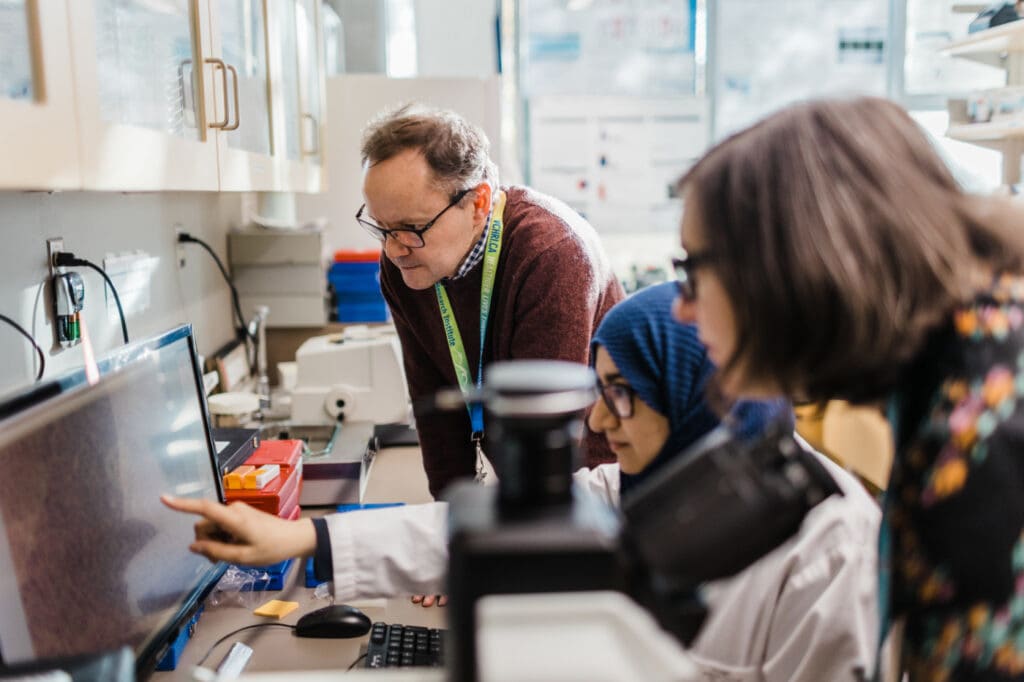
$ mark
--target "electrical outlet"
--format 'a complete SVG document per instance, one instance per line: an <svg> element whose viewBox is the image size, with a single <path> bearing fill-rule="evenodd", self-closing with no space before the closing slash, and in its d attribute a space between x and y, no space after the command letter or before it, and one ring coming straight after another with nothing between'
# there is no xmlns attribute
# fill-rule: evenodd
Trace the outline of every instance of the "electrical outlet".
<svg viewBox="0 0 1024 682"><path fill-rule="evenodd" d="M47 257L49 272L48 281L51 293L54 336L54 353L81 343L80 313L84 297L84 288L80 275L66 271L64 267L56 266L55 259L57 253L64 251L64 241L60 237L47 239Z"/></svg>
<svg viewBox="0 0 1024 682"><path fill-rule="evenodd" d="M185 256L186 252L185 248L185 244L179 241L180 235L186 232L180 224L175 224L174 226L176 253L176 257L179 269L183 269L186 263Z"/></svg>
<svg viewBox="0 0 1024 682"><path fill-rule="evenodd" d="M47 261L49 269L49 273L51 278L60 272L60 268L57 267L55 263L55 255L59 252L64 251L64 243L63 238L57 237L59 238L51 238L46 240L47 248Z"/></svg>

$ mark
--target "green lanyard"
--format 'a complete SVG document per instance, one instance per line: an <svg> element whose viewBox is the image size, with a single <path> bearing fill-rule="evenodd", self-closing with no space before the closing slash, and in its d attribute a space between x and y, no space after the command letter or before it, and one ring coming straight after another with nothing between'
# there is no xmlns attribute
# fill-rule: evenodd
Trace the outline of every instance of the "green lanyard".
<svg viewBox="0 0 1024 682"><path fill-rule="evenodd" d="M484 344L498 262L502 244L503 226L503 213L506 197L505 192L500 192L493 208L489 231L485 246L480 302L480 353L477 376L475 384L478 389L482 386ZM472 391L474 383L461 336L445 287L438 282L435 286L441 317L453 365L460 387L464 395ZM478 456L482 456L480 442L483 436L483 406L479 403L467 404L473 432L470 439L477 445ZM481 473L478 467L478 478Z"/></svg>

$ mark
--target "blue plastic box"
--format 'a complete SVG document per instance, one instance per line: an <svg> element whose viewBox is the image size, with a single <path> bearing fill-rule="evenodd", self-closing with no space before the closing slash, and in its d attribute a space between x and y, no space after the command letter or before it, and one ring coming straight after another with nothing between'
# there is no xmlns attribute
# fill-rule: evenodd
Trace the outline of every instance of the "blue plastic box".
<svg viewBox="0 0 1024 682"><path fill-rule="evenodd" d="M328 273L328 279L337 292L380 294L380 283L379 279L380 265L379 261L372 262L337 262L333 263Z"/></svg>
<svg viewBox="0 0 1024 682"><path fill-rule="evenodd" d="M171 671L175 670L179 662L186 644L190 639L193 633L198 620L203 610L201 605L185 626L182 627L175 638L169 645L164 655L160 660L155 669L158 671Z"/></svg>
<svg viewBox="0 0 1024 682"><path fill-rule="evenodd" d="M337 320L343 322L385 322L391 319L390 312L381 293L379 280L380 266L379 261L371 262L335 262L328 271L328 279L335 293L337 309Z"/></svg>
<svg viewBox="0 0 1024 682"><path fill-rule="evenodd" d="M386 322L391 320L390 311L385 302L351 302L339 301L337 307L337 319L341 322Z"/></svg>
<svg viewBox="0 0 1024 682"><path fill-rule="evenodd" d="M285 579L295 559L288 559L279 563L264 567L249 567L239 566L239 568L257 577L256 581L251 585L244 586L241 591L275 591L283 589ZM264 572L269 576L268 580L261 579Z"/></svg>

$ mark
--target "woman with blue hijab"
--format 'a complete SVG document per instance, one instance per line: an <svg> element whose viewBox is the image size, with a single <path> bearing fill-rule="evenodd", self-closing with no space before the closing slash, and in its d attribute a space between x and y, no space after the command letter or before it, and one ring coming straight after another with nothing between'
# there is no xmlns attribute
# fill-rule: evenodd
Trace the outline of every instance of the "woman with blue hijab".
<svg viewBox="0 0 1024 682"><path fill-rule="evenodd" d="M594 432L604 432L616 456L622 496L626 494L701 437L718 425L720 420L706 401L707 384L715 370L692 325L682 325L671 317L671 308L677 292L674 282L644 288L608 312L591 341L591 363L599 375L601 398L590 414L589 425ZM746 439L761 434L770 421L781 421L793 428L793 415L789 401L781 399L774 401L746 401L735 405L724 420L735 436ZM618 425L602 426L616 416L615 404L636 408L642 415L651 409L656 415L634 419L629 414ZM637 435L629 440L616 433L616 426L628 429L635 424L642 425L647 437ZM634 394L640 402L631 401ZM636 448L629 443L638 440Z"/></svg>
<svg viewBox="0 0 1024 682"><path fill-rule="evenodd" d="M867 667L874 651L876 628L874 542L878 526L879 510L853 477L822 457L823 462L844 492L814 507L797 535L733 578L705 586L710 615L689 653L708 680L812 681L852 679L853 667ZM588 419L589 427L608 438L618 462L576 472L575 483L615 505L642 480L720 423L704 399L705 387L714 370L692 326L681 325L670 317L676 286L670 283L645 289L615 306L605 317L592 342L593 363L601 388ZM315 555L319 574L333 579L336 602L407 594L437 594L442 590L447 566L447 505L440 503L353 512L325 517L317 529L309 519L289 522L238 504L227 507L203 501L164 500L173 508L203 514L192 550L213 559L264 566L289 557ZM793 418L786 401L740 403L724 420L739 437L757 436L769 420ZM228 531L236 542L222 543L211 537L216 529ZM685 538L666 538L666 542L685 542Z"/></svg>
<svg viewBox="0 0 1024 682"><path fill-rule="evenodd" d="M879 508L854 477L824 457L813 453L844 492L822 502L807 515L798 534L733 577L704 585L703 591L710 613L689 653L706 680L804 682L856 679L854 670L871 670L877 634L877 612L874 544L880 517ZM614 505L672 458L685 455L685 448L719 423L704 397L714 370L693 326L680 324L670 316L677 289L673 283L647 288L617 305L606 315L592 342L591 354L601 393L587 420L591 429L607 437L618 463L577 472L575 481ZM793 420L789 402L779 400L738 402L723 420L736 437L747 439L760 435L769 421ZM669 541L685 542L685 538L665 538Z"/></svg>

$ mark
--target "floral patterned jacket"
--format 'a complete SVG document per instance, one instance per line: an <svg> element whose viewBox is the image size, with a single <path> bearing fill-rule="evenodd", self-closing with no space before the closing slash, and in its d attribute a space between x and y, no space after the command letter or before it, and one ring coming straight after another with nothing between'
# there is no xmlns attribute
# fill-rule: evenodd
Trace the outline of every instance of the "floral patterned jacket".
<svg viewBox="0 0 1024 682"><path fill-rule="evenodd" d="M898 437L896 461L887 495L883 536L890 537L891 609L895 616L905 615L907 625L903 643L903 662L912 680L1024 680L1024 398L1024 278L1000 276L991 289L954 313L950 327L936 335L916 363L916 373L902 383L915 387L896 396Z"/></svg>

